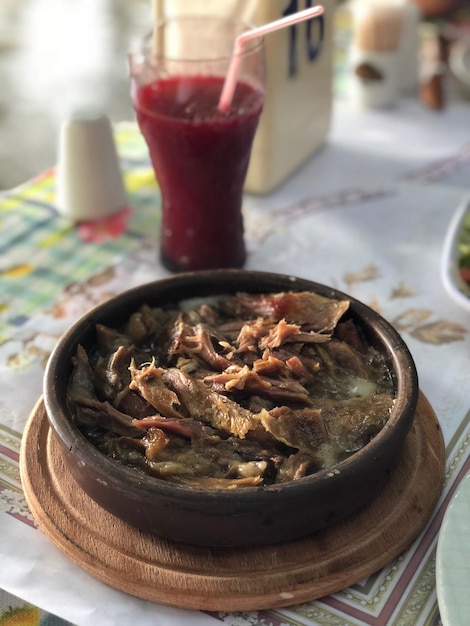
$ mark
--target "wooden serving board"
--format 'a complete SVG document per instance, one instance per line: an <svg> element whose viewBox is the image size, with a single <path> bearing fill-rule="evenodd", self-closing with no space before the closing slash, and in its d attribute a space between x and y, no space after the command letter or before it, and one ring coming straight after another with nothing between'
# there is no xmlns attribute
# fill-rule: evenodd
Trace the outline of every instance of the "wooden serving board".
<svg viewBox="0 0 470 626"><path fill-rule="evenodd" d="M236 611L282 607L312 600L341 590L372 574L393 560L416 538L428 520L436 504L442 488L445 464L444 442L437 418L426 398L421 393L414 423L405 443L401 458L386 487L377 497L357 513L323 531L279 545L243 548L207 548L172 542L138 531L104 510L86 495L65 469L58 445L50 429L42 400L38 402L31 415L22 441L20 470L27 502L39 526L59 549L91 575L115 588L142 598L178 607L205 610Z"/></svg>

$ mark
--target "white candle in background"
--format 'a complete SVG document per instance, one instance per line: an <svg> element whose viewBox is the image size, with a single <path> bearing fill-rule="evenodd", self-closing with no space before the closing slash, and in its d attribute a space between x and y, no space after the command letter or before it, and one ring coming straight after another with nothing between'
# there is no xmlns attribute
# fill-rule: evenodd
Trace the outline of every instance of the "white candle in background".
<svg viewBox="0 0 470 626"><path fill-rule="evenodd" d="M394 0L357 0L351 4L353 31L353 37L349 57L350 85L350 96L357 104L367 107L388 107L394 105L399 97L400 89L399 73L400 69L400 49L404 20L404 5Z"/></svg>

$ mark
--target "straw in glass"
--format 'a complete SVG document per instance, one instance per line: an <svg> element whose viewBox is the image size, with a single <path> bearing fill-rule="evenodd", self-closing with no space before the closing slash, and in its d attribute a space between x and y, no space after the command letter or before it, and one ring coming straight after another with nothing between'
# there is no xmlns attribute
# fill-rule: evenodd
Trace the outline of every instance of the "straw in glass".
<svg viewBox="0 0 470 626"><path fill-rule="evenodd" d="M226 111L230 108L236 86L243 50L245 45L248 41L302 21L322 15L325 9L321 6L316 6L293 14L245 32L238 36L235 42L233 53L218 105L218 110L222 112Z"/></svg>

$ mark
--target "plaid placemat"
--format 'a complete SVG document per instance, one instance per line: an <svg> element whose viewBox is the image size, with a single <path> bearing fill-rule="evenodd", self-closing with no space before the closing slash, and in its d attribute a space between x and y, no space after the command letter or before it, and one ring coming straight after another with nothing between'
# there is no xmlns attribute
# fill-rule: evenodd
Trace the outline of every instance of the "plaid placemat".
<svg viewBox="0 0 470 626"><path fill-rule="evenodd" d="M118 257L142 245L144 240L154 241L156 255L158 235L160 198L153 172L149 164L147 149L133 123L123 123L116 128L116 140L121 158L129 205L107 219L87 223L75 224L58 213L55 202L55 187L54 170L50 170L27 184L0 196L0 279L2 287L0 293L0 344L9 338L13 330L26 323L31 316L51 305L70 284L83 281L111 263ZM8 249L8 261L3 253Z"/></svg>
<svg viewBox="0 0 470 626"><path fill-rule="evenodd" d="M159 220L159 195L144 145L134 124L126 124L115 129L130 204L118 214L101 222L75 225L58 214L55 207L54 172L50 171L27 185L0 197L0 250L10 249L8 255L0 255L0 343L19 336L17 330L31 321L39 327L41 321L34 319L59 301L63 306L75 286L93 278L116 263L118 257L154 255L157 263ZM326 625L341 624L352 626L357 623L436 626L440 624L435 585L435 554L438 530L445 510L460 479L469 469L469 451L468 412L453 431L447 446L447 465L444 492L429 524L415 544L392 563L372 576L335 595L287 609L237 614L212 613L211 617L231 626L322 624ZM443 320L429 308L422 308L421 293L410 291L397 306L395 295L389 298L395 303L387 309L392 321L412 340L426 343L418 352L439 364L450 341L465 341L468 324L455 324L452 313ZM7 513L20 521L31 524L20 488L18 466L20 433L2 426L0 432L0 504ZM321 211L344 204L353 207L367 199L336 192L320 200L315 195L285 210L272 213L282 229L292 218L299 219L309 211ZM7 602L0 601L0 616L7 615L0 626L23 623L19 621L8 622L15 608L26 607L33 622L24 623L53 624L46 619L58 619L6 594ZM42 337L15 349L19 377L29 356L40 354ZM382 200L392 207L408 198L409 206L416 195L407 187ZM115 267L112 279L125 289L135 267ZM371 277L380 280L381 273L376 266L366 266L354 279L369 286ZM256 241L261 243L268 232L278 255L278 238L263 226L259 231L251 229L251 236L258 234ZM460 411L457 397L455 407L445 407L444 418L451 419L455 409ZM344 240L336 233L335 241L350 242L347 221ZM295 239L295 263L299 261L299 239ZM348 265L348 286L355 285ZM340 271L329 266L329 271L339 279ZM427 279L425 274L419 277L421 288ZM411 238L405 242L410 245L422 240ZM425 213L430 218L441 213L437 211ZM13 358L9 374L15 376ZM431 369L424 367L424 378ZM99 285L107 289L106 280Z"/></svg>
<svg viewBox="0 0 470 626"><path fill-rule="evenodd" d="M0 626L70 626L70 623L52 614L43 611L37 607L30 604L0 589Z"/></svg>

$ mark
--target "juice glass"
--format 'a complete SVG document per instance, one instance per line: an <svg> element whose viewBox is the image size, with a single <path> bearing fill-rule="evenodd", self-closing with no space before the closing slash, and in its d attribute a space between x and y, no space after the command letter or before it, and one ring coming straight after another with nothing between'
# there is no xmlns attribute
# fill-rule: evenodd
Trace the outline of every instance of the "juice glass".
<svg viewBox="0 0 470 626"><path fill-rule="evenodd" d="M234 96L229 110L220 113L217 106L231 58L236 37L250 27L240 21L216 17L192 16L171 18L155 25L153 36L147 39L143 51L130 55L131 94L139 128L146 142L162 198L161 261L169 270L176 271L239 267L243 265L246 255L243 230L242 197L252 144L264 101L264 52L261 38L248 42L243 52Z"/></svg>

